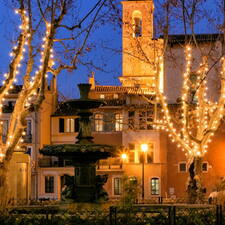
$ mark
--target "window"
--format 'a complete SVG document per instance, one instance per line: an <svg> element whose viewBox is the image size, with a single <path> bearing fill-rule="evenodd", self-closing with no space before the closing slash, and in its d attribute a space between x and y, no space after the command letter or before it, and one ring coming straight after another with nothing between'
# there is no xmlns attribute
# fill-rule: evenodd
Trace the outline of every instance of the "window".
<svg viewBox="0 0 225 225"><path fill-rule="evenodd" d="M95 131L101 132L102 130L103 132L103 115L99 113L98 113L94 115L94 119Z"/></svg>
<svg viewBox="0 0 225 225"><path fill-rule="evenodd" d="M130 142L128 146L129 148L129 161L130 163L134 163L135 161L135 144L131 143Z"/></svg>
<svg viewBox="0 0 225 225"><path fill-rule="evenodd" d="M100 94L100 99L105 99L105 95L104 94Z"/></svg>
<svg viewBox="0 0 225 225"><path fill-rule="evenodd" d="M26 131L26 135L31 135L32 133L32 121L31 120L27 120L27 126L25 130Z"/></svg>
<svg viewBox="0 0 225 225"><path fill-rule="evenodd" d="M59 118L59 132L62 133L64 132L64 118Z"/></svg>
<svg viewBox="0 0 225 225"><path fill-rule="evenodd" d="M78 132L79 132L79 118L76 118L75 121L75 130L73 131Z"/></svg>
<svg viewBox="0 0 225 225"><path fill-rule="evenodd" d="M123 117L121 113L116 113L115 116L115 130L118 131L122 131L123 123Z"/></svg>
<svg viewBox="0 0 225 225"><path fill-rule="evenodd" d="M75 126L75 122L73 118L67 118L66 121L66 132L74 132L75 128L74 130Z"/></svg>
<svg viewBox="0 0 225 225"><path fill-rule="evenodd" d="M128 111L128 128L132 130L136 127L134 125L135 119L135 111Z"/></svg>
<svg viewBox="0 0 225 225"><path fill-rule="evenodd" d="M114 177L114 183L113 181L114 185L114 195L121 195L122 191L122 184L121 186L122 182L122 179L120 177L116 177L115 179Z"/></svg>
<svg viewBox="0 0 225 225"><path fill-rule="evenodd" d="M203 162L202 165L202 172L207 172L208 170L208 163L207 162Z"/></svg>
<svg viewBox="0 0 225 225"><path fill-rule="evenodd" d="M159 178L151 178L151 195L159 195Z"/></svg>
<svg viewBox="0 0 225 225"><path fill-rule="evenodd" d="M179 163L179 172L186 172L187 171L187 167L185 162L181 162L183 163Z"/></svg>
<svg viewBox="0 0 225 225"><path fill-rule="evenodd" d="M142 130L149 130L153 129L152 124L154 120L154 110L152 107L152 110L143 111L139 111L139 129Z"/></svg>
<svg viewBox="0 0 225 225"><path fill-rule="evenodd" d="M79 130L79 118L69 118L63 119L65 118L59 118L59 133L69 132L68 133L74 132L78 132Z"/></svg>
<svg viewBox="0 0 225 225"><path fill-rule="evenodd" d="M134 11L133 14L133 37L141 37L142 35L142 16L140 11Z"/></svg>
<svg viewBox="0 0 225 225"><path fill-rule="evenodd" d="M52 176L45 176L45 193L54 193L54 177Z"/></svg>

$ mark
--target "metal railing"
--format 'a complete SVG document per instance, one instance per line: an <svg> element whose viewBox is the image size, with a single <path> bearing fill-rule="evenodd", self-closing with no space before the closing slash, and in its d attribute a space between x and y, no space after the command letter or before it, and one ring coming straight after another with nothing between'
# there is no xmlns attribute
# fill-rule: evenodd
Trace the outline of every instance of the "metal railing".
<svg viewBox="0 0 225 225"><path fill-rule="evenodd" d="M143 224L155 224L159 225L163 224L174 225L182 225L186 224L195 225L224 225L225 221L224 214L225 214L224 209L221 205L190 205L186 204L182 205L168 205L136 205L131 208L126 209L114 206L110 207L109 220L109 225L122 225L134 224L142 218Z"/></svg>

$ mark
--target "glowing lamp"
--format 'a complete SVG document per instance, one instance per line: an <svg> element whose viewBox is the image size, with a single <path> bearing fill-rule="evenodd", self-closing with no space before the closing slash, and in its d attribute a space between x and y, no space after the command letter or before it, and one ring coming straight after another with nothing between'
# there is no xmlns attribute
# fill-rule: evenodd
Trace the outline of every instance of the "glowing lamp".
<svg viewBox="0 0 225 225"><path fill-rule="evenodd" d="M148 150L148 144L141 144L141 151L143 152L147 152Z"/></svg>

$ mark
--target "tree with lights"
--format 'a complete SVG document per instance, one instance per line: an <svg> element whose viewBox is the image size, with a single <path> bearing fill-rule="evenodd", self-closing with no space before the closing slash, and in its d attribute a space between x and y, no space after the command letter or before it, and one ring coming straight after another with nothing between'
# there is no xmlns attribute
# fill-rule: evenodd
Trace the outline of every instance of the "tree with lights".
<svg viewBox="0 0 225 225"><path fill-rule="evenodd" d="M4 79L0 88L0 116L3 112L2 108L6 99L18 78L23 81L22 89L18 95L10 120L6 143L0 142L0 205L7 205L10 198L10 190L8 190L8 179L7 174L12 156L14 151L20 149L23 142L22 136L24 135L26 126L26 117L31 113L38 110L45 98L45 91L47 87L47 75L50 74L56 76L64 70L72 70L76 69L77 64L81 55L85 53L88 38L94 26L101 16L100 13L107 1L103 0L96 1L83 18L73 18L72 22L67 18L73 14L71 12L77 4L70 0L62 0L40 1L34 2L30 0L26 1L20 0L18 2L19 8L14 11L21 20L20 30L17 39L10 55L12 59L9 65L9 72L4 74ZM73 22L78 20L77 25ZM1 123L1 134L2 132L2 121ZM21 67L21 76L19 74Z"/></svg>
<svg viewBox="0 0 225 225"><path fill-rule="evenodd" d="M199 69L193 73L192 68L192 50L191 45L187 45L185 49L186 63L186 68L183 77L183 83L181 97L180 101L177 105L176 112L179 112L179 120L174 121L174 116L170 109L170 107L166 100L165 94L158 90L156 100L161 104L163 115L162 119L156 121L156 128L160 128L169 132L169 136L172 140L172 142L177 142L177 147L184 151L188 160L189 168L189 178L187 190L190 202L195 202L200 200L202 194L202 190L200 178L201 168L201 160L207 151L208 145L212 140L214 134L220 126L224 114L225 94L225 59L222 57L220 61L221 65L220 80L220 95L216 101L212 102L207 99L207 74L209 70L207 56L202 58L202 62L199 66Z"/></svg>
<svg viewBox="0 0 225 225"><path fill-rule="evenodd" d="M203 195L203 189L200 178L201 168L201 159L207 152L208 146L219 127L224 116L225 94L225 69L224 46L222 46L222 52L214 58L211 53L216 49L212 46L207 50L199 47L194 30L194 26L196 22L196 18L199 17L200 7L203 1L169 1L165 1L166 19L165 29L166 33L164 34L165 40L165 49L167 48L168 40L169 21L171 14L171 8L174 7L176 12L180 11L182 15L181 18L184 28L185 44L183 48L185 59L181 95L176 105L175 113L179 116L175 117L174 113L163 92L156 88L156 102L160 103L163 114L163 118L157 120L155 127L169 132L169 136L185 154L188 160L189 176L187 187L187 191L189 202L193 203L200 202ZM217 71L216 75L220 88L216 99L208 95L212 88L208 78L209 74L212 69ZM196 65L195 54L197 49L201 62ZM163 63L161 58L156 66L158 75L161 67L159 65ZM223 39L223 34L217 36ZM189 30L190 35L186 35Z"/></svg>

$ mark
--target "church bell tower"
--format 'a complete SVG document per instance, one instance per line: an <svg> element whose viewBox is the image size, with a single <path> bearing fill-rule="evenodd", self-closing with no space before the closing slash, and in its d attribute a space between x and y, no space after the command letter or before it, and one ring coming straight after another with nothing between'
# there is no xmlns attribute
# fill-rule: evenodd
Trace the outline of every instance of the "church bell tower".
<svg viewBox="0 0 225 225"><path fill-rule="evenodd" d="M122 76L119 78L123 86L132 87L136 87L152 89L156 84L156 61L159 59L162 48L162 40L153 40L153 19L154 5L153 0L127 0L122 2L123 14L122 42L122 56L123 60L122 69Z"/></svg>

